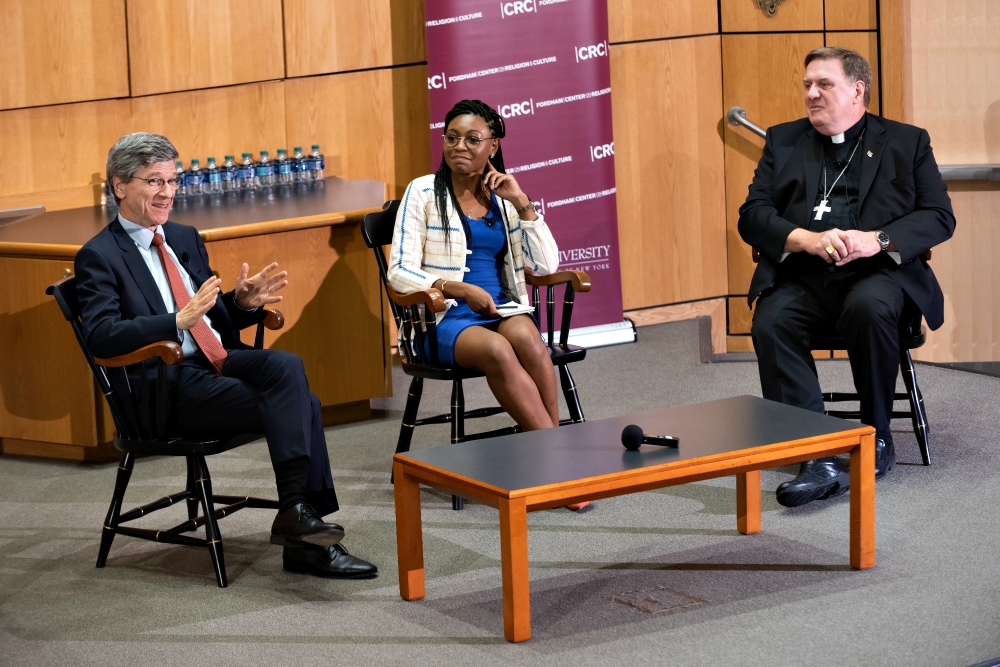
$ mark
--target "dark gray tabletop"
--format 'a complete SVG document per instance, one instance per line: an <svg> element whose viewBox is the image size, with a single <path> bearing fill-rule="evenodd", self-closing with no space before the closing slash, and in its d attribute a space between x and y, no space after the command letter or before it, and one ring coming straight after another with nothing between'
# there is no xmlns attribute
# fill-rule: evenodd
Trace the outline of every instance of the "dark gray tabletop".
<svg viewBox="0 0 1000 667"><path fill-rule="evenodd" d="M750 396L738 397L563 426L558 428L443 446L399 455L508 491L559 483L722 453L863 428L861 424ZM621 431L629 424L638 424L645 433L675 436L681 441L678 449L643 444L639 451L627 451L621 443Z"/></svg>
<svg viewBox="0 0 1000 667"><path fill-rule="evenodd" d="M319 182L289 187L276 187L258 191L184 198L176 199L170 215L171 221L196 227L200 231L258 223L293 219L330 213L380 207L384 203L385 191L383 182L370 180L352 180L330 177ZM108 223L117 213L117 208L94 206L46 213L0 226L0 243L31 243L82 246Z"/></svg>

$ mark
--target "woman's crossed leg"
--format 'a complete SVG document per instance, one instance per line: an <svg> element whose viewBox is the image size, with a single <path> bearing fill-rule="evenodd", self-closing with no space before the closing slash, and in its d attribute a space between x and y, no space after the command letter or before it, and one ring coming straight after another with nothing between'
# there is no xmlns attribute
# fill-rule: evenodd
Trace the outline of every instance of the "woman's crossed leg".
<svg viewBox="0 0 1000 667"><path fill-rule="evenodd" d="M525 431L549 428L558 425L558 393L555 372L548 352L533 321L528 316L518 315L501 321L496 332L481 326L468 327L458 336L455 346L455 360L458 365L483 372L494 395L500 404Z"/></svg>

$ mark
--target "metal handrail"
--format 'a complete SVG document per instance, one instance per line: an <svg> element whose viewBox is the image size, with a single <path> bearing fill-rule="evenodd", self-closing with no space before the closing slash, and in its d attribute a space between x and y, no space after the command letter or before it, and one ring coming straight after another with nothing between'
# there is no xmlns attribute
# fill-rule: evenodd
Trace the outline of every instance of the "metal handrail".
<svg viewBox="0 0 1000 667"><path fill-rule="evenodd" d="M943 180L949 181L966 180L977 180L1000 181L1000 165L994 164L983 164L979 165L938 165ZM744 109L737 106L732 106L727 113L727 118L730 125L737 126L742 125L762 138L766 137L766 131L748 119Z"/></svg>
<svg viewBox="0 0 1000 667"><path fill-rule="evenodd" d="M746 110L737 106L732 106L727 113L727 118L730 125L736 126L741 125L747 128L762 138L766 137L766 131L747 119Z"/></svg>
<svg viewBox="0 0 1000 667"><path fill-rule="evenodd" d="M977 180L1000 181L1000 165L994 164L982 164L980 165L938 165L942 178L947 181L966 180Z"/></svg>

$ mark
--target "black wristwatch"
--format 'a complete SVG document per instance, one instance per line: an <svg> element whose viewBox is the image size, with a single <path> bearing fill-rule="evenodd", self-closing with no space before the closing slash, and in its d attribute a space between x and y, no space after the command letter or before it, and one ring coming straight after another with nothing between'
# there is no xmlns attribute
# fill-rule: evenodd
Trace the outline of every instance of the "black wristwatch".
<svg viewBox="0 0 1000 667"><path fill-rule="evenodd" d="M881 246L881 250L887 253L891 243L889 237L885 232L881 230L877 230L876 235L877 239Z"/></svg>

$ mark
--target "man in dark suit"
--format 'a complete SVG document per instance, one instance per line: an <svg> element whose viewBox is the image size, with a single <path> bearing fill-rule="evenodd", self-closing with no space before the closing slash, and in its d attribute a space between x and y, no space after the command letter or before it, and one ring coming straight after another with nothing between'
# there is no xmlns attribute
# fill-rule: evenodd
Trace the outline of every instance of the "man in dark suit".
<svg viewBox="0 0 1000 667"><path fill-rule="evenodd" d="M276 293L287 285L286 274L273 263L251 278L244 262L234 290L220 295L220 280L213 275L205 246L195 228L167 221L177 186L174 160L179 153L161 134L135 133L120 138L109 152L106 173L120 211L118 217L79 250L76 259L77 290L87 345L97 357L112 357L164 340L180 342L185 357L179 365L167 367L171 399L170 422L178 435L253 431L265 434L276 479L279 510L272 526L271 543L283 545L284 569L336 578L376 577L377 567L348 553L340 542L345 532L340 525L324 522L321 517L338 509L322 422L320 401L309 389L300 357L283 351L251 349L240 341L238 330L261 320L263 306L283 300Z"/></svg>
<svg viewBox="0 0 1000 667"><path fill-rule="evenodd" d="M943 295L923 253L951 237L956 224L945 184L940 177L926 130L867 114L871 82L871 67L858 52L827 46L806 55L804 83L807 118L771 127L737 226L743 239L761 253L748 296L750 305L757 298L752 330L764 398L821 412L824 406L810 347L811 339L836 333L844 337L861 406L861 421L876 428L876 478L881 477L896 464L890 422L899 361L898 326L905 305L918 307L933 330L943 324ZM789 507L843 493L849 486L849 463L833 457L803 463L798 476L778 487L777 501Z"/></svg>

